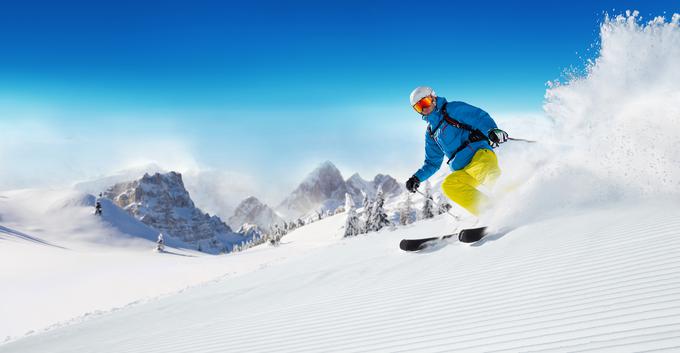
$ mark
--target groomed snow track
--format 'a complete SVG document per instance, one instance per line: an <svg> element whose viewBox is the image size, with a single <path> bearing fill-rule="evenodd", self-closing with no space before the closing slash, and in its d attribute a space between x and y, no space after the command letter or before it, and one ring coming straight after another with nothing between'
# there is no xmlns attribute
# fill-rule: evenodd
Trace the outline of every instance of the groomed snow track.
<svg viewBox="0 0 680 353"><path fill-rule="evenodd" d="M120 352L359 352L546 351L555 352L680 350L680 211L675 207L658 205L639 208L622 207L576 214L522 227L471 246L456 243L424 253L404 253L396 248L400 238L432 235L425 233L451 225L444 218L418 223L407 228L333 243L255 272L206 284L177 294L127 308L0 346L0 352ZM286 253L286 246L296 246L295 234L288 236L281 248L270 250Z"/></svg>

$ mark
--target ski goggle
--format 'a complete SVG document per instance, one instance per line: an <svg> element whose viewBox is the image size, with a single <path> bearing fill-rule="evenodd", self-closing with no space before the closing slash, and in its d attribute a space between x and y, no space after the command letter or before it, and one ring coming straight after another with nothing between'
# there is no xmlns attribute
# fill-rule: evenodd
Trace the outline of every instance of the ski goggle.
<svg viewBox="0 0 680 353"><path fill-rule="evenodd" d="M413 105L413 107L418 113L423 114L423 111L428 108L432 107L434 104L434 99L432 96L428 96L421 99Z"/></svg>

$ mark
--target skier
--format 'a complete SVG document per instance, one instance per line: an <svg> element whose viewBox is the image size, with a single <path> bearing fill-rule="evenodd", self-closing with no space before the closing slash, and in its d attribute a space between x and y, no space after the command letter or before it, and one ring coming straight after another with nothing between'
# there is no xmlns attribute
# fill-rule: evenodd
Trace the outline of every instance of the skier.
<svg viewBox="0 0 680 353"><path fill-rule="evenodd" d="M414 194L421 183L428 179L439 169L444 158L452 171L442 183L442 190L446 196L475 216L479 216L481 212L489 203L489 197L476 189L481 184L492 185L501 174L496 155L491 149L508 140L508 134L499 128L491 117L483 110L463 102L449 102L443 97L438 97L431 87L421 86L413 90L410 96L411 105L428 124L425 136L425 163L406 183L406 188Z"/></svg>
<svg viewBox="0 0 680 353"><path fill-rule="evenodd" d="M156 250L160 252L164 251L164 238L162 233L159 233L157 241L157 246Z"/></svg>
<svg viewBox="0 0 680 353"><path fill-rule="evenodd" d="M102 214L102 206L100 201L98 200L97 199L95 206L95 213L93 214L101 216Z"/></svg>

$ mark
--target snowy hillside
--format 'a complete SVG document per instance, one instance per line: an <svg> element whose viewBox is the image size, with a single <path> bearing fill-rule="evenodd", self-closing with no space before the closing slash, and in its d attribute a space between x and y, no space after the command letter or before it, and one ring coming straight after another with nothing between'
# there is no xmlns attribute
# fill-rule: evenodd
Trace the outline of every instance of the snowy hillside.
<svg viewBox="0 0 680 353"><path fill-rule="evenodd" d="M297 230L285 237L280 248L264 247L222 258L245 263L260 262L259 270L230 271L224 278L186 291L77 321L71 325L0 346L1 352L194 352L231 351L239 352L402 351L549 351L674 349L680 345L680 289L677 254L680 248L680 211L670 205L646 204L634 209L624 205L580 212L493 235L472 247L455 242L420 253L403 253L396 247L400 238L425 236L453 226L445 216L394 231L387 231L346 240L339 238L343 215L335 216ZM257 332L253 338L244 337L242 332Z"/></svg>
<svg viewBox="0 0 680 353"><path fill-rule="evenodd" d="M185 249L194 247L172 238L166 239L167 252L164 257L149 256L155 245L157 231L140 222L108 200L101 200L105 211L101 216L93 216L95 197L75 190L33 190L0 191L0 268L0 283L4 284L0 293L0 337L18 336L34 329L39 329L89 312L124 305L130 302L206 281L224 273L223 265L215 266L209 261L198 261L201 254Z"/></svg>

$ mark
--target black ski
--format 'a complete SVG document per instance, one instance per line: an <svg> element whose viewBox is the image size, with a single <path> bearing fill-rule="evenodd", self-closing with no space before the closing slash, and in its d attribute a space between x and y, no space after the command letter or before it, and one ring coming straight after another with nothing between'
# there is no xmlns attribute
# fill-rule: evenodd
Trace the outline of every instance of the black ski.
<svg viewBox="0 0 680 353"><path fill-rule="evenodd" d="M418 251L424 249L428 246L433 244L441 240L447 239L456 235L455 232L454 234L450 234L439 237L435 237L419 239L405 239L401 240L400 245L400 249L407 251Z"/></svg>
<svg viewBox="0 0 680 353"><path fill-rule="evenodd" d="M435 243L438 241L450 238L456 235L455 233L442 236L443 237L434 237L419 239L403 239L400 243L400 249L407 251L417 251L422 250ZM465 243L472 243L481 240L486 234L486 227L481 227L479 228L464 229L457 233L459 241Z"/></svg>
<svg viewBox="0 0 680 353"><path fill-rule="evenodd" d="M480 227L478 228L464 229L459 232L458 238L460 242L467 243L471 243L476 242L482 239L486 234L486 227Z"/></svg>

